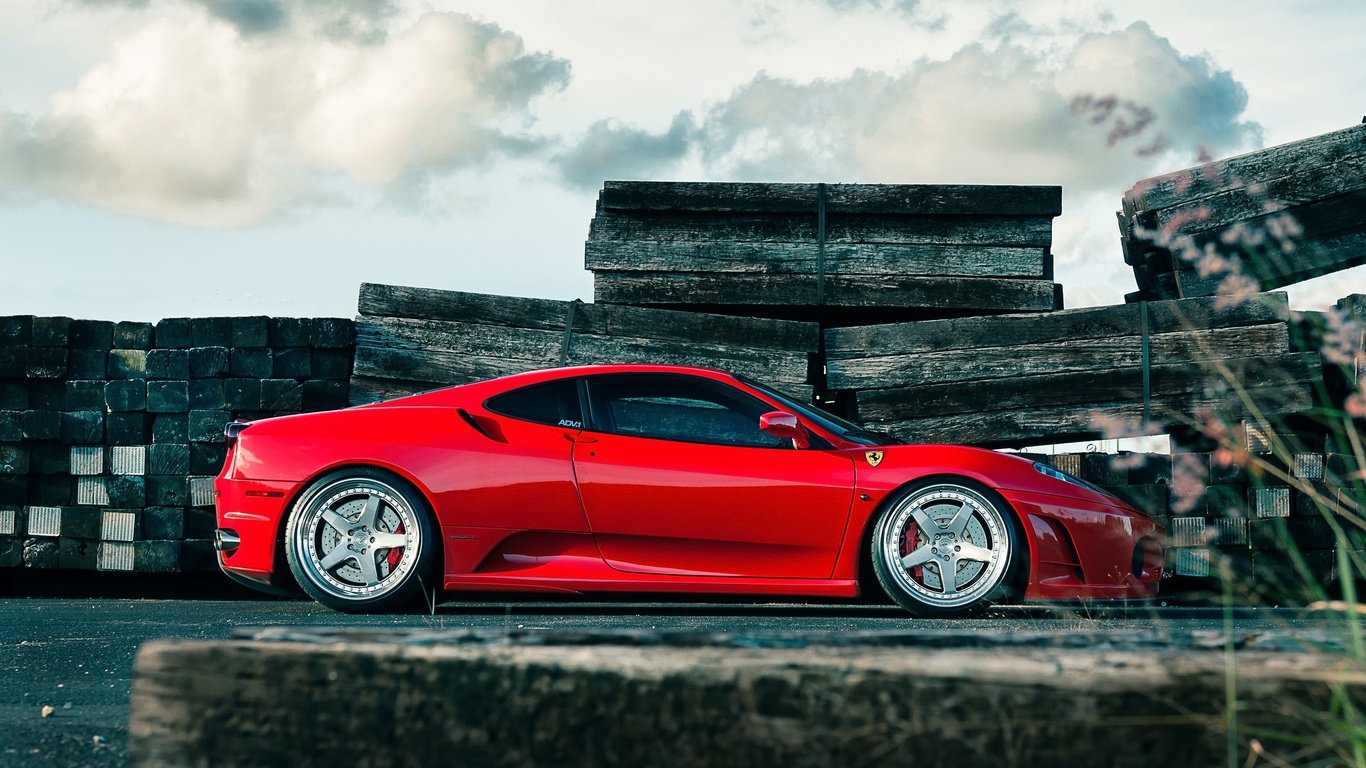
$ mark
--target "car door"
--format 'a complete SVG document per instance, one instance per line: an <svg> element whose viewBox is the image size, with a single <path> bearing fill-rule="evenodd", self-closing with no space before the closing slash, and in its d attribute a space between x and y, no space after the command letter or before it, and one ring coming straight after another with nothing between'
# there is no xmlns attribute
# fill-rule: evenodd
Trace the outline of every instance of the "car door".
<svg viewBox="0 0 1366 768"><path fill-rule="evenodd" d="M586 378L590 405L589 424L573 447L574 466L583 505L600 552L614 569L639 573L776 578L828 578L832 572L852 503L854 472L852 459L837 451L812 447L800 450L758 430L759 415L777 408L729 384L696 376L661 374L609 374Z"/></svg>

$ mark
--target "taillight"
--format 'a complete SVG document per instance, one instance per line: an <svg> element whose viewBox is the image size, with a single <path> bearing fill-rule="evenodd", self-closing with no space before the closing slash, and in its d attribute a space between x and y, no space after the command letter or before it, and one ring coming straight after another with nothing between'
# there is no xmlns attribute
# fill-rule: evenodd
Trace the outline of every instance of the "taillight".
<svg viewBox="0 0 1366 768"><path fill-rule="evenodd" d="M234 445L238 437L246 428L250 426L250 422L234 421L226 424L224 432L227 443L230 447Z"/></svg>

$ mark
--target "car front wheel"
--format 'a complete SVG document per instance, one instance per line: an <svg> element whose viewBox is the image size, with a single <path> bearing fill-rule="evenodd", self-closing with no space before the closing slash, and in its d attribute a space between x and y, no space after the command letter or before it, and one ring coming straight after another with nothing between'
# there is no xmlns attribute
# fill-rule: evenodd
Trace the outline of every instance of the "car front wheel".
<svg viewBox="0 0 1366 768"><path fill-rule="evenodd" d="M874 572L887 594L913 615L928 618L950 618L974 614L1010 596L1023 555L1018 525L1006 502L992 490L966 479L928 481L903 490L889 503L875 527L871 543Z"/></svg>
<svg viewBox="0 0 1366 768"><path fill-rule="evenodd" d="M430 513L424 499L405 484L374 470L356 469L329 474L313 483L294 504L286 527L286 553L291 572L308 595L335 610L357 613L403 612L422 605L424 596L433 599L435 550Z"/></svg>

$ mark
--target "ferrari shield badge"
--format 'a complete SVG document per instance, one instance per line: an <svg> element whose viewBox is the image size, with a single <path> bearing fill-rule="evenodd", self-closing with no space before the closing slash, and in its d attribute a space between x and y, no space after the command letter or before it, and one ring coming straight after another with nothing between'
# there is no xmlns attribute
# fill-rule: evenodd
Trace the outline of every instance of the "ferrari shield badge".
<svg viewBox="0 0 1366 768"><path fill-rule="evenodd" d="M884 457L884 453L881 451L865 451L865 457L871 467L877 467L882 461Z"/></svg>

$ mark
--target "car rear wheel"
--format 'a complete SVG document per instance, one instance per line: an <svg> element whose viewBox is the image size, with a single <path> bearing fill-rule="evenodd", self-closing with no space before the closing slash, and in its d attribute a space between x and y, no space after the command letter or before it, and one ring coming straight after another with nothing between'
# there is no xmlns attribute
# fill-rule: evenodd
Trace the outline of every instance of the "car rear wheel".
<svg viewBox="0 0 1366 768"><path fill-rule="evenodd" d="M1018 525L1006 502L992 490L964 478L923 483L906 488L889 503L875 528L871 543L874 572L887 594L913 615L928 618L948 618L975 614L1008 597L1023 555Z"/></svg>
<svg viewBox="0 0 1366 768"><path fill-rule="evenodd" d="M436 544L432 535L431 515L424 500L404 483L375 470L353 469L327 475L313 483L299 498L292 509L286 529L286 553L290 569L301 587L313 598L334 609L354 613L376 613L406 611L420 606L435 587L433 578Z"/></svg>

